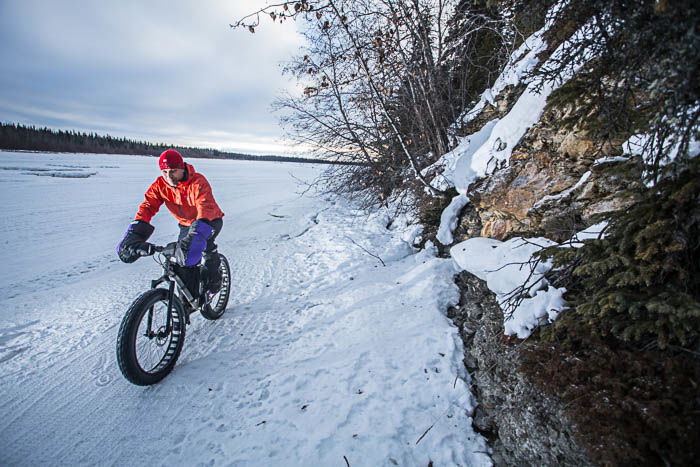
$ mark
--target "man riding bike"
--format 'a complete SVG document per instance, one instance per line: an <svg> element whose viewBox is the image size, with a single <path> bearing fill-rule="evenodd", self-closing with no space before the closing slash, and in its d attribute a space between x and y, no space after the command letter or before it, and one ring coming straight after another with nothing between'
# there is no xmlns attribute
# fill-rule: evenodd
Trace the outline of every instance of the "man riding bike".
<svg viewBox="0 0 700 467"><path fill-rule="evenodd" d="M118 256L125 263L133 262L140 257L154 254L155 246L147 241L155 229L149 222L163 203L178 221L180 230L175 253L178 264L186 270L194 271L204 257L204 271L208 292L217 293L221 286L220 261L215 240L222 228L224 214L216 203L209 183L203 175L195 171L192 165L185 163L180 153L171 148L161 153L158 164L163 176L157 178L146 191L144 200L140 205L134 220L129 226L123 238L117 247Z"/></svg>

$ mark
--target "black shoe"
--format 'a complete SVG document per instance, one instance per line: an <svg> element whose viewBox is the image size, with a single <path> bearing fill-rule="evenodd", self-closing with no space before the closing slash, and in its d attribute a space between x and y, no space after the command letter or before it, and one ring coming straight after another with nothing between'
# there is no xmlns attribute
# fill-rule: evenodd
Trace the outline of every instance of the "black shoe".
<svg viewBox="0 0 700 467"><path fill-rule="evenodd" d="M214 312L210 304L208 303L207 303L201 307L201 312L206 315L213 315L214 313Z"/></svg>
<svg viewBox="0 0 700 467"><path fill-rule="evenodd" d="M208 288L208 292L212 294L214 294L218 293L221 289L222 284L221 280L217 280L219 281L213 281L209 284Z"/></svg>

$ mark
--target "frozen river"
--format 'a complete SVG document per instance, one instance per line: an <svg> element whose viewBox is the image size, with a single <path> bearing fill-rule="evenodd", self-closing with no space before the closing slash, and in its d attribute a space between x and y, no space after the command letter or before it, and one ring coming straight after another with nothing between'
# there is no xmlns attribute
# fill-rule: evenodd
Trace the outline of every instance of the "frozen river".
<svg viewBox="0 0 700 467"><path fill-rule="evenodd" d="M0 465L249 465L264 466L369 465L491 465L485 440L472 431L470 414L474 404L462 361L462 345L456 329L443 313L457 298L452 260L435 258L430 251L418 252L409 244L418 231L404 219L395 219L388 230L388 212L368 216L339 202L299 195L298 179L311 180L323 167L303 164L185 159L210 180L217 201L226 214L217 244L231 262L233 290L226 314L214 323L193 315L181 357L172 374L155 387L134 387L121 376L115 358L116 333L125 310L160 271L150 257L128 265L118 261L114 250L150 183L159 175L156 157L0 152L0 198L4 207L0 230L3 266L0 275ZM152 221L156 228L152 241L161 244L174 240L178 226L165 207ZM384 259L385 267L367 251Z"/></svg>

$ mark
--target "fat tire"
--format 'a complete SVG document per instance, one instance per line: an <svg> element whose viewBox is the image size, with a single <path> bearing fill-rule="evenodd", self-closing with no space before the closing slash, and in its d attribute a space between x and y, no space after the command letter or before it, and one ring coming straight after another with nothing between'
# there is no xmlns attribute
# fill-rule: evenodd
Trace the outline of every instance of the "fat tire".
<svg viewBox="0 0 700 467"><path fill-rule="evenodd" d="M173 297L172 321L174 336L169 342L167 351L155 371L145 371L139 363L136 351L136 344L138 328L149 308L162 300L167 304L168 296L168 289L156 288L143 293L134 301L124 316L119 330L117 342L117 359L120 370L126 379L136 385L145 386L154 384L160 381L170 373L175 365L184 344L185 334L185 318L183 306L177 296Z"/></svg>
<svg viewBox="0 0 700 467"><path fill-rule="evenodd" d="M223 254L219 254L220 258L220 270L222 278L221 288L218 294L214 298L210 304L210 307L202 307L201 312L203 317L209 320L217 320L224 314L230 297L231 281L231 274L229 262Z"/></svg>

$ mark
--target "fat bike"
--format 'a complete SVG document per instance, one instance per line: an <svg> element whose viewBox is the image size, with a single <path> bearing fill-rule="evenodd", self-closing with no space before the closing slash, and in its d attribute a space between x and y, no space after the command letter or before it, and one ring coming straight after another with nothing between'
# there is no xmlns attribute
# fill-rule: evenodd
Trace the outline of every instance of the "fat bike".
<svg viewBox="0 0 700 467"><path fill-rule="evenodd" d="M207 273L203 264L189 268L180 267L175 260L175 242L164 247L155 246L155 259L163 268L162 276L151 282L151 289L140 295L130 306L123 319L119 330L117 342L117 359L120 370L126 379L134 384L143 386L157 383L169 374L174 367L184 345L186 326L190 324L190 315L199 311L205 319L214 320L219 319L225 312L229 299L231 283L230 267L226 257L218 252L220 258L221 288L215 292L207 290L206 278Z"/></svg>

